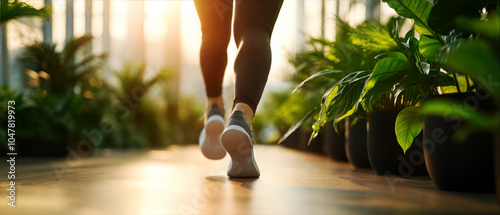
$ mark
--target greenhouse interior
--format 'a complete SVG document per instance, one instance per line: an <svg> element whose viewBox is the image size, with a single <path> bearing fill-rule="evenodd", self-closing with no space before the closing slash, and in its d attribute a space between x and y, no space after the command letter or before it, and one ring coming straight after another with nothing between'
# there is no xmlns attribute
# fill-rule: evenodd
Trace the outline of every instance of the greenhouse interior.
<svg viewBox="0 0 500 215"><path fill-rule="evenodd" d="M500 214L500 0L0 0L0 152L1 214L73 214L78 215L121 214L229 214Z"/></svg>

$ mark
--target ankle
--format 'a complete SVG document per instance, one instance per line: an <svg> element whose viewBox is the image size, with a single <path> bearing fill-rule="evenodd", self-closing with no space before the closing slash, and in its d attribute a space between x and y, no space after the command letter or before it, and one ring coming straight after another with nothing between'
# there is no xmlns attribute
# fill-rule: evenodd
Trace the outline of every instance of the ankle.
<svg viewBox="0 0 500 215"><path fill-rule="evenodd" d="M223 100L222 95L221 96L213 97L207 97L207 105L206 109L209 110L211 109L214 104L217 105L218 108L223 109L224 109L224 104Z"/></svg>
<svg viewBox="0 0 500 215"><path fill-rule="evenodd" d="M243 112L243 116L244 116L246 122L249 126L251 129L251 122L254 116L254 113L252 109L247 104L243 103L237 103L234 108L233 111L234 111L238 110Z"/></svg>

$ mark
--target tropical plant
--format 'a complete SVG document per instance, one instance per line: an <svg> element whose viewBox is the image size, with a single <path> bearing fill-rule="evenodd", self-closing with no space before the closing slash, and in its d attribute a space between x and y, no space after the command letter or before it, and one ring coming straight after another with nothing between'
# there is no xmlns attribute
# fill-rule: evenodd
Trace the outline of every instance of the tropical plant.
<svg viewBox="0 0 500 215"><path fill-rule="evenodd" d="M157 98L152 99L151 94L161 92L158 85L163 84L173 77L173 73L166 69L163 69L151 75L147 74L146 63L136 64L127 61L121 70L116 70L112 71L116 80L116 84L110 84L111 90L117 98L117 102L114 105L113 109L118 110L119 115L126 117L130 117L135 127L140 133L144 134L150 146L157 147L164 145L164 140L163 136L166 132L166 119L163 106L159 103ZM126 136L130 134L125 133L121 134Z"/></svg>
<svg viewBox="0 0 500 215"><path fill-rule="evenodd" d="M98 78L96 72L104 65L104 61L106 54L97 55L89 53L86 54L85 50L92 40L92 36L85 36L77 38L73 38L66 43L62 51L56 51L56 44L40 42L36 42L32 45L25 47L18 58L27 70L37 73L31 76L35 79L29 83L33 83L32 87L39 88L55 94L61 94L72 93L83 85L90 86L99 84Z"/></svg>
<svg viewBox="0 0 500 215"><path fill-rule="evenodd" d="M415 29L420 35L420 41L413 36L413 29L406 33L404 38L399 37L398 27L394 27L393 38L399 48L397 52L388 52L375 57L379 60L371 72L365 71L352 76L348 76L337 85L327 92L323 98L322 111L318 120L315 125L316 133L324 122L331 119L337 122L357 111L360 102L364 110L369 112L381 109L394 109L403 110L399 113L396 125L396 136L404 152L410 147L413 140L420 132L422 128L422 121L418 109L414 107L421 101L424 96L439 94L439 88L455 84L455 90L461 93L460 80L464 80L467 86L465 91L470 92L475 89L470 84L467 76L461 77L451 70L443 71L437 52L440 48L465 35L452 32L447 36L442 36L429 27L427 20L434 6L425 0L415 1L386 0L386 2L401 16L412 19ZM378 37L374 35L370 37Z"/></svg>
<svg viewBox="0 0 500 215"><path fill-rule="evenodd" d="M477 91L481 85L472 84L470 82L482 84L480 80L476 77L480 73L482 77L486 77L493 71L499 71L498 64L494 64L495 60L490 53L481 42L472 42L471 39L475 40L479 34L485 34L482 32L474 32L473 27L469 25L469 29L460 27L462 22L467 23L487 19L487 8L493 5L498 5L498 1L460 1L440 0L434 6L423 0L421 2L415 1L408 2L402 1L392 1L388 0L387 3L397 11L400 15L405 16L414 20L415 28L421 35L418 48L421 55L427 60L421 64L424 69L426 65L437 65L437 74L442 74L442 68L448 74L452 75L454 79L456 90L458 93L462 92L459 82L465 82L466 87L465 92ZM421 114L418 107L401 110L396 123L396 134L399 142L404 151L410 147L415 137L421 132L423 123ZM431 95L440 93L436 91L421 92L422 95ZM495 28L498 29L498 24L487 31L494 34ZM479 48L474 50L466 50L473 45ZM426 85L437 90L437 84ZM494 47L498 47L498 37L491 41L497 41ZM459 22L453 21L458 17ZM472 77L472 81L469 80L469 76ZM445 77L440 75L440 79ZM436 76L435 80L439 82Z"/></svg>
<svg viewBox="0 0 500 215"><path fill-rule="evenodd" d="M2 24L15 19L23 17L39 17L45 19L51 19L51 7L47 6L37 9L33 7L27 3L19 0L0 0L0 24Z"/></svg>
<svg viewBox="0 0 500 215"><path fill-rule="evenodd" d="M284 140L296 129L309 120L313 116L317 116L317 119L313 126L313 132L311 136L310 141L317 135L323 124L330 120L336 119L332 115L337 115L341 116L353 109L337 108L341 106L348 107L354 101L357 105L358 100L350 100L362 93L363 83L368 77L377 61L374 57L385 51L397 50L397 44L391 38L391 30L399 18L392 18L385 24L380 24L378 21L368 20L354 28L349 26L345 21L337 19L340 31L335 41L331 42L323 40L315 40L321 42L329 47L328 61L324 61L328 66L321 68L326 70L314 73L302 82L294 89L293 93L297 92L308 86L314 86L315 92L324 94L319 109L316 105L301 119L295 122L282 137L279 142ZM314 84L318 77L324 78L326 76L328 81L320 85ZM339 91L347 96L331 98ZM335 129L337 129L338 119L335 123ZM376 37L369 37L370 34L376 35ZM354 109L351 114L356 113Z"/></svg>
<svg viewBox="0 0 500 215"><path fill-rule="evenodd" d="M479 85L474 87L488 93L496 104L497 111L493 112L483 112L471 109L463 105L452 101L443 100L427 102L420 110L420 114L424 115L441 115L445 114L467 120L468 124L458 133L464 138L468 134L477 131L484 131L497 132L500 127L500 111L497 110L500 106L500 85L497 83L500 78L500 13L497 9L499 5L497 2L495 11L489 6L491 12L482 17L477 15L466 17L455 14L447 14L453 22L444 23L439 17L430 20L434 20L439 24L435 24L437 29L441 29L445 33L449 31L471 32L476 36L471 38L457 40L438 51L440 63L449 70L466 75L470 76L473 81ZM436 4L436 14L444 8L440 4ZM472 7L476 8L479 6L461 5L460 8Z"/></svg>

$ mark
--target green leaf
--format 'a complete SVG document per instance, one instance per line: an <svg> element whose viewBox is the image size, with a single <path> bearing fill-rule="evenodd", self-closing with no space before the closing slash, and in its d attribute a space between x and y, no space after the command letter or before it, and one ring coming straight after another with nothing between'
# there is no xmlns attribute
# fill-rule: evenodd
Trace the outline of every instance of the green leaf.
<svg viewBox="0 0 500 215"><path fill-rule="evenodd" d="M335 70L324 70L326 71L319 72L312 75L305 80L298 84L292 92L292 94L294 93L298 90L306 83L318 77L330 74L340 73L344 73L343 71Z"/></svg>
<svg viewBox="0 0 500 215"><path fill-rule="evenodd" d="M421 63L419 48L419 42L415 37L411 37L409 41L409 46L410 52L413 58L413 59L417 64L417 65Z"/></svg>
<svg viewBox="0 0 500 215"><path fill-rule="evenodd" d="M429 74L430 80L434 81L432 86L436 87L439 86L450 86L455 84L454 81L454 79L449 75L444 73L440 71L432 70L430 70Z"/></svg>
<svg viewBox="0 0 500 215"><path fill-rule="evenodd" d="M414 70L414 68L409 62L402 60L398 58L384 58L377 63L369 79L367 80L362 97L362 103L365 110L370 111L377 100L383 95L391 90L393 86L403 79L410 71Z"/></svg>
<svg viewBox="0 0 500 215"><path fill-rule="evenodd" d="M424 74L428 75L430 71L430 64L426 62L423 62L420 64L423 71L422 70L423 74Z"/></svg>
<svg viewBox="0 0 500 215"><path fill-rule="evenodd" d="M384 51L393 49L397 47L396 42L392 38L389 32L379 23L363 23L358 26L351 32L350 31L349 37L353 44L365 50L376 52Z"/></svg>
<svg viewBox="0 0 500 215"><path fill-rule="evenodd" d="M436 54L438 50L442 47L441 43L437 40L436 39L432 39L424 35L423 34L420 38L419 46L420 54L421 54L426 58L430 60L435 61L437 60Z"/></svg>
<svg viewBox="0 0 500 215"><path fill-rule="evenodd" d="M432 9L433 5L425 0L381 0L388 4L392 8L400 15L410 19L414 22L415 28L421 35L434 35L432 31L427 24L427 20Z"/></svg>
<svg viewBox="0 0 500 215"><path fill-rule="evenodd" d="M351 73L339 81L330 91L325 94L324 99L325 100L322 112L325 113L320 118L316 124L315 130L317 130L317 126L319 126L329 120L333 120L335 124L342 119L355 112L360 101L361 96L365 85L365 81L370 77L371 71L360 71Z"/></svg>
<svg viewBox="0 0 500 215"><path fill-rule="evenodd" d="M308 120L314 115L318 113L318 108L314 108L314 109L308 112L303 118L292 125L283 136L279 139L278 144L280 144L285 140L294 132L299 128Z"/></svg>
<svg viewBox="0 0 500 215"><path fill-rule="evenodd" d="M394 52L388 52L380 54L376 56L375 55L375 59L380 60L384 58L392 57L393 58L397 58L405 61L409 61L408 60L405 54L401 52L397 51L392 51Z"/></svg>
<svg viewBox="0 0 500 215"><path fill-rule="evenodd" d="M415 30L411 29L405 34L404 41L402 42L409 42L407 41L411 38L409 37L414 37L414 31Z"/></svg>
<svg viewBox="0 0 500 215"><path fill-rule="evenodd" d="M457 43L450 44L450 47L446 46L441 49L442 63L456 71L463 74L468 75L477 82L480 83L483 88L493 95L496 101L500 101L500 84L498 84L498 80L500 80L500 62L495 56L492 49L485 42L478 40L472 41L456 41Z"/></svg>
<svg viewBox="0 0 500 215"><path fill-rule="evenodd" d="M423 124L423 118L420 114L420 107L412 106L413 107L408 107L400 111L397 117L395 125L395 131L398 142L405 153L409 147L410 148L415 137L421 132Z"/></svg>
<svg viewBox="0 0 500 215"><path fill-rule="evenodd" d="M389 76L387 75L392 75L396 74L400 71L404 71L409 70L413 68L409 62L402 60L398 58L384 58L377 63L370 77L367 81L365 88L365 90L370 90L375 84L378 81L387 79Z"/></svg>

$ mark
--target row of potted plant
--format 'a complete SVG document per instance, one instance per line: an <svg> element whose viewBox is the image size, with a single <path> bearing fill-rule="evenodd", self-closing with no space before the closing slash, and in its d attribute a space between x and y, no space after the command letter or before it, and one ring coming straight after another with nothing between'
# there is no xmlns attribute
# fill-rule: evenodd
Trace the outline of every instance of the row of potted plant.
<svg viewBox="0 0 500 215"><path fill-rule="evenodd" d="M385 44L394 46L375 56L376 63L370 68L347 73L344 77L337 81L325 92L317 113L312 115L316 117L311 138L315 137L324 125L332 120L337 129L346 120L347 136L347 154L353 164L358 167L368 167L366 159L377 174L395 174L404 176L429 174L431 178L439 188L447 190L480 191L494 191L494 140L493 131L497 131L500 126L499 114L500 90L498 82L500 78L499 21L498 1L462 1L440 0L434 5L424 0L405 1L397 0L383 0L401 16L412 20L413 28L407 32L400 32L400 21L396 21L386 34L381 34L382 30L374 31L355 31L350 33L350 37L360 42L353 44L364 50L371 50ZM365 112L367 121L366 144L362 143L363 138L353 147L351 141L363 135L351 134L351 129L363 130ZM318 73L305 80L299 87L318 77L339 71L331 70ZM497 148L496 157L500 156ZM499 165L497 160L497 174ZM303 123L302 119L297 125Z"/></svg>
<svg viewBox="0 0 500 215"><path fill-rule="evenodd" d="M0 88L0 112L7 112L7 101L16 101L16 132L17 152L27 156L64 156L72 149L82 155L91 155L94 149L115 148L126 148L163 147L169 144L181 142L195 142L197 139L186 139L194 135L180 132L185 127L201 129L202 122L198 119L202 112L202 106L184 98L179 101L172 101L170 94L174 73L168 70L161 70L150 76L145 64L126 63L121 70L111 70L108 79L104 79L102 72L104 68L106 55L98 55L87 52L87 48L93 40L91 36L70 39L61 51L56 49L56 44L37 42L23 48L18 57L19 64L23 67L22 73L26 73L22 89L15 89L6 85ZM166 103L175 103L182 105L183 113L178 115L179 119L175 124L167 119ZM6 137L6 125L0 125L0 137ZM0 120L6 120L7 115L1 115ZM158 99L153 100L151 96L153 92ZM7 143L0 145L6 150Z"/></svg>
<svg viewBox="0 0 500 215"><path fill-rule="evenodd" d="M111 75L105 80L101 72L104 68L106 55L96 55L89 52L87 48L93 40L89 35L78 38L74 38L65 43L63 49L59 51L56 44L36 42L23 48L18 60L25 78L20 89L14 89L7 84L0 87L0 112L6 112L6 102L12 100L16 102L17 122L16 134L17 150L25 156L53 156L66 155L72 148L82 155L90 155L94 148L126 148L161 147L172 143L195 142L197 133L201 129L202 123L198 118L202 111L201 105L186 97L173 101L171 94L175 73L164 69L152 76L146 75L146 64L126 63L122 69L111 71ZM46 6L38 9L23 1L15 0L13 1L1 1L0 25L4 25L8 22L23 17L37 17L45 19L51 19L51 6ZM154 93L164 97L153 102L148 95ZM174 112L175 108L167 108L178 104L183 111L179 114ZM5 129L1 129L4 125L0 125L0 137L6 137ZM164 115L170 116L174 115L179 119L174 122ZM7 116L2 114L0 121ZM6 143L0 146L6 148Z"/></svg>

